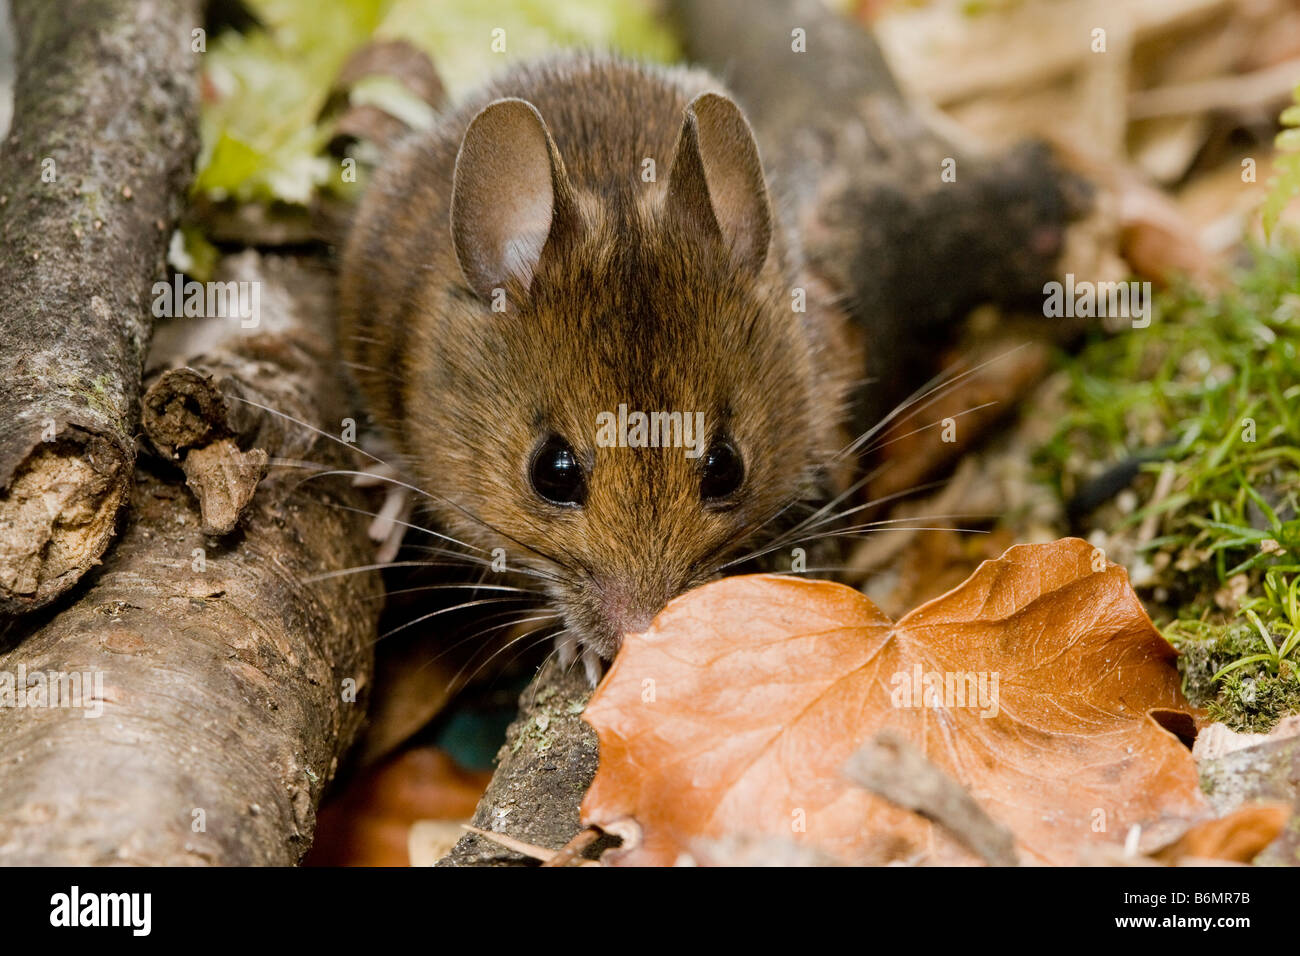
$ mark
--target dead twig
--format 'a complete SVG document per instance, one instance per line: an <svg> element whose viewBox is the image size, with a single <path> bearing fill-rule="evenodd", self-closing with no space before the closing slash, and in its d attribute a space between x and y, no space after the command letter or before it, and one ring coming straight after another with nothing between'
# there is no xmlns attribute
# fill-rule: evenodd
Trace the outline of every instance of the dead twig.
<svg viewBox="0 0 1300 956"><path fill-rule="evenodd" d="M941 826L963 845L992 866L1017 866L1014 837L1009 830L988 816L966 789L929 761L902 737L889 731L883 731L853 754L844 770L850 778L872 792Z"/></svg>

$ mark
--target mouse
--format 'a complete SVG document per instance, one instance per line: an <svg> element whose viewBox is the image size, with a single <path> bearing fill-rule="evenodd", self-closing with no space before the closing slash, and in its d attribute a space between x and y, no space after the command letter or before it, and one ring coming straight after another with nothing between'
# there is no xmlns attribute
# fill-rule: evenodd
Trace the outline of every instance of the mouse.
<svg viewBox="0 0 1300 956"><path fill-rule="evenodd" d="M605 54L571 53L513 65L397 144L372 173L339 256L340 345L368 412L392 449L403 480L419 491L430 525L465 551L470 566L503 567L522 576L557 619L561 663L580 658L593 686L627 634L643 632L669 600L718 576L736 572L842 491L848 480L842 457L852 386L862 375L861 347L845 332L846 314L807 272L777 178L766 173L751 124L733 96L708 72L688 67L647 65Z"/></svg>

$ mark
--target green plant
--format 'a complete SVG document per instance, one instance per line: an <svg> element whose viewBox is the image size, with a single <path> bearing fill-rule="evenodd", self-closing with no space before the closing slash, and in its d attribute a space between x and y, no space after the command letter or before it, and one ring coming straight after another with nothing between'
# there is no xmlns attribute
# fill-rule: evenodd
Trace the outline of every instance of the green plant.
<svg viewBox="0 0 1300 956"><path fill-rule="evenodd" d="M1061 423L1036 455L1042 473L1067 500L1107 463L1144 459L1134 490L1147 502L1124 514L1114 507L1092 519L1112 537L1133 539L1141 527L1156 533L1137 543L1137 552L1151 572L1144 592L1150 611L1183 655L1180 662L1188 695L1237 729L1265 730L1277 717L1300 710L1300 379L1300 256L1294 248L1254 249L1254 261L1222 295L1206 295L1188 286L1162 292L1150 327L1107 336L1098 332L1076 356L1062 355ZM1164 474L1164 494L1153 492Z"/></svg>
<svg viewBox="0 0 1300 956"><path fill-rule="evenodd" d="M1300 632L1294 631L1284 640L1280 648L1276 646L1270 633L1253 610L1247 610L1245 614L1262 638L1269 651L1265 653L1252 654L1238 659L1220 669L1213 677L1213 681L1222 681L1230 672L1258 663L1265 664L1272 673L1279 674L1284 662L1288 661L1291 653L1300 642Z"/></svg>
<svg viewBox="0 0 1300 956"><path fill-rule="evenodd" d="M1269 183L1269 192L1262 207L1262 222L1266 238L1271 235L1284 209L1300 192L1300 85L1293 92L1293 104L1285 109L1278 119L1283 128L1276 136L1275 143L1279 153L1275 162L1276 173Z"/></svg>

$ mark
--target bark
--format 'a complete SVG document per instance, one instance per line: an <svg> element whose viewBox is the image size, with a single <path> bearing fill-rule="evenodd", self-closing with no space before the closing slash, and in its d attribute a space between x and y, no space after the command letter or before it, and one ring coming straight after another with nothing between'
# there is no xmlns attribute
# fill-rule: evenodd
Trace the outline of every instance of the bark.
<svg viewBox="0 0 1300 956"><path fill-rule="evenodd" d="M308 581L322 571L366 564L373 554L353 487L340 476L302 482L308 471L283 465L286 457L330 464L339 447L326 438L232 399L237 390L335 435L344 412L340 370L333 358L332 281L321 268L244 253L224 278L261 282L261 322L255 330L229 319L182 320L160 332L157 346L178 347L188 372L159 375L151 394L163 410L150 418L168 457L141 460L126 530L77 603L59 613L31 615L6 637L0 668L0 864L293 864L310 844L318 799L364 719L381 588L372 573ZM281 462L259 486L236 531L219 540L204 533L202 513L173 463L217 447L247 451L251 444ZM37 673L82 672L89 700L52 693L33 699ZM191 391L171 392L165 382L188 382ZM24 707L15 696L28 683ZM176 395L203 396L189 405Z"/></svg>
<svg viewBox="0 0 1300 956"><path fill-rule="evenodd" d="M579 666L566 671L551 661L521 696L519 714L508 730L507 738L498 755L498 768L471 821L474 826L487 831L500 832L528 844L554 850L562 848L582 830L577 809L595 774L598 758L596 733L580 716L592 691ZM536 861L475 834L467 834L437 866L536 865ZM588 850L594 856L609 845L602 841Z"/></svg>
<svg viewBox="0 0 1300 956"><path fill-rule="evenodd" d="M1058 167L1044 147L1032 145L993 159L978 156L954 143L902 96L873 37L829 11L819 0L791 0L758 6L745 0L677 0L672 4L691 58L714 70L741 102L755 128L767 171L788 213L809 265L809 280L836 303L845 303L868 345L869 374L877 384L864 392L856 414L859 430L877 419L939 354L940 331L983 301L1013 302L1040 294L1063 249L1066 229L1087 205L1088 187ZM501 752L498 770L475 815L474 824L540 847L559 849L580 831L578 807L599 761L595 733L576 715L588 696L578 678L546 667L521 698L521 712ZM511 865L526 859L473 834L462 839L440 865ZM793 29L806 30L806 53L791 51ZM943 160L956 159L957 181L942 182Z"/></svg>
<svg viewBox="0 0 1300 956"><path fill-rule="evenodd" d="M203 533L219 536L234 530L267 470L268 457L265 451L259 448L242 451L230 440L224 439L189 453L184 466L188 485L199 500Z"/></svg>
<svg viewBox="0 0 1300 956"><path fill-rule="evenodd" d="M165 247L196 157L198 55L190 52L190 30L201 24L198 0L17 0L11 5L18 46L13 125L0 151L0 335L6 346L0 353L0 614L22 613L45 605L74 584L101 557L114 533L116 519L130 492L140 375L151 329L149 288L164 272Z"/></svg>

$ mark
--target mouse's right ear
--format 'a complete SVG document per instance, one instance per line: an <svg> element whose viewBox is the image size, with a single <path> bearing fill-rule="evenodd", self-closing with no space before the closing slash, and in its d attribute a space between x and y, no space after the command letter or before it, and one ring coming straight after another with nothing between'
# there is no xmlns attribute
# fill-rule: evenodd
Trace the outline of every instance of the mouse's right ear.
<svg viewBox="0 0 1300 956"><path fill-rule="evenodd" d="M450 226L456 254L467 284L486 301L511 278L527 287L550 238L574 221L574 202L562 160L539 112L524 99L506 98L490 103L473 118L465 134L455 164Z"/></svg>
<svg viewBox="0 0 1300 956"><path fill-rule="evenodd" d="M749 274L757 274L766 260L772 236L772 215L763 170L752 129L738 106L725 95L707 91L693 99L687 108L671 168L666 203L668 215L694 231L712 235L724 244L736 265Z"/></svg>

